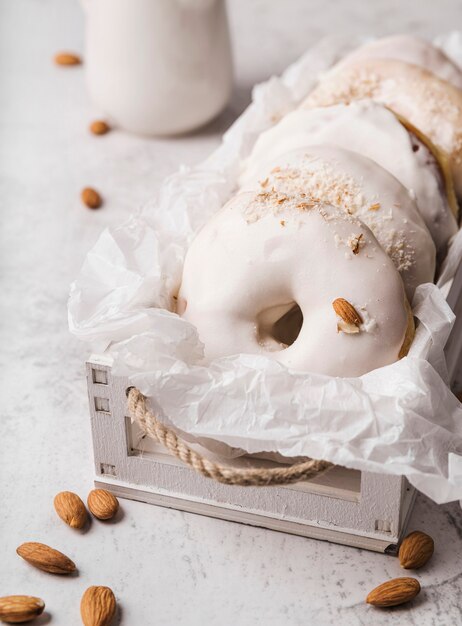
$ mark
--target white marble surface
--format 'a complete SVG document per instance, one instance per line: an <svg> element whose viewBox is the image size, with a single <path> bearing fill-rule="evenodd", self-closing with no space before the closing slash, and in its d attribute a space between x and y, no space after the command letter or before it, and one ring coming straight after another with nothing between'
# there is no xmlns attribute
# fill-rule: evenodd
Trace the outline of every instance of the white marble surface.
<svg viewBox="0 0 462 626"><path fill-rule="evenodd" d="M86 533L73 532L56 518L51 502L56 491L71 489L85 497L92 486L93 468L83 364L87 350L68 334L66 319L67 287L102 228L116 223L155 192L162 178L183 163L196 163L218 144L220 134L247 103L251 84L281 70L315 40L326 32L383 33L408 30L430 35L459 26L460 8L459 0L443 0L438 3L390 0L372 2L323 0L231 0L230 12L235 48L237 86L227 112L200 133L173 140L146 140L114 132L98 139L87 134L87 123L98 115L86 98L82 69L59 70L49 61L56 49L82 50L83 17L76 0L0 0L0 124L1 288L0 309L2 405L0 475L0 594L25 593L44 597L48 611L37 624L79 625L79 596L89 584L105 584L113 587L121 607L118 622L123 625L263 624L267 626L291 624L407 624L446 626L462 624L462 511L456 503L440 507L419 496L409 527L428 531L436 540L436 555L418 575L424 590L411 607L382 612L365 605L363 599L372 586L402 573L395 558L126 501L117 523L93 523ZM44 541L66 552L79 566L79 576L70 578L55 577L32 569L15 555L15 547L26 540ZM105 195L105 207L93 213L80 206L79 191L83 185L94 185Z"/></svg>

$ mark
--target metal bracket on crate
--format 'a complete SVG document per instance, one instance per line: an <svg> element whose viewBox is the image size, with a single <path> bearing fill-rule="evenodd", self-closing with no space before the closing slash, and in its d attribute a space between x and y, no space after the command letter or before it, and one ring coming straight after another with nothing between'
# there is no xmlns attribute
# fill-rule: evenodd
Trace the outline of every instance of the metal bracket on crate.
<svg viewBox="0 0 462 626"><path fill-rule="evenodd" d="M111 362L106 356L92 356L87 363L87 375L96 475L95 485L108 489L119 496L177 509L304 536L317 538L391 554L396 552L396 548L407 522L416 492L403 477L360 472L336 466L324 473L309 480L287 485L250 487L222 484L201 476L178 459L170 455L160 443L149 437L128 416L126 391L129 381L111 374ZM242 468L257 465L268 468L278 466L270 461L243 458L233 461L233 466Z"/></svg>

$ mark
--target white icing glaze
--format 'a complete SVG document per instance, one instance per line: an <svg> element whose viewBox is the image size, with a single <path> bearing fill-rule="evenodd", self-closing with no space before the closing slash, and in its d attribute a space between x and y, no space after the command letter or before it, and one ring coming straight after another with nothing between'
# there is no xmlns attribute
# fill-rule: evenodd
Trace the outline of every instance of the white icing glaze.
<svg viewBox="0 0 462 626"><path fill-rule="evenodd" d="M427 148L405 129L390 110L370 100L364 100L345 105L339 105L308 110L300 109L288 114L275 126L261 134L244 166L240 182L244 187L257 176L280 155L292 150L304 148L312 144L329 144L354 151L368 157L390 172L414 194L419 211L434 240L440 259L444 256L449 238L457 232L457 223L448 202L441 175L434 157Z"/></svg>
<svg viewBox="0 0 462 626"><path fill-rule="evenodd" d="M438 77L451 83L458 88L462 90L462 72L447 56L444 52L429 42L417 36L403 34L382 38L368 43L355 50L336 65L339 69L352 62L363 59L378 58L394 59L413 64L430 71Z"/></svg>
<svg viewBox="0 0 462 626"><path fill-rule="evenodd" d="M349 64L339 69L335 67L325 75L319 84L309 95L303 104L303 108L313 108L369 98L387 105L391 109L406 119L425 135L431 139L433 143L448 154L457 194L462 198L462 91L428 71L415 65L389 59L364 59Z"/></svg>
<svg viewBox="0 0 462 626"><path fill-rule="evenodd" d="M433 281L435 269L435 246L409 192L398 180L372 160L357 153L327 145L313 146L279 155L271 163L266 162L253 181L248 182L248 189L256 189L259 183L268 189L274 188L283 193L303 193L338 207L357 217L369 227L385 251L389 254L402 277L408 297L411 301L416 287L421 283Z"/></svg>
<svg viewBox="0 0 462 626"><path fill-rule="evenodd" d="M284 197L274 192L257 194L247 191L236 196L204 226L190 246L185 260L182 283L178 300L178 312L195 325L205 346L206 360L239 353L259 353L274 359L293 369L337 376L356 376L396 361L402 345L408 321L402 282L392 263L372 234L359 220L326 204L308 202L301 196ZM338 318L331 303L338 298L344 298L356 308L363 320L358 333L337 332ZM297 339L288 347L281 343L300 318L296 311L288 322L275 325L297 302L303 314L303 323ZM352 248L357 239L361 243L355 255Z"/></svg>

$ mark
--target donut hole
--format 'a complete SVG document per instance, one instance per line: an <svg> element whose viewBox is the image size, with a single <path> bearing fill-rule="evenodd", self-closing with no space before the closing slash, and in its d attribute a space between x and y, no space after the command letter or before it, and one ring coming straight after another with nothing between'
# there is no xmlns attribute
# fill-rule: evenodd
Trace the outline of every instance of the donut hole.
<svg viewBox="0 0 462 626"><path fill-rule="evenodd" d="M298 337L303 323L303 315L298 303L292 302L287 304L274 306L261 312L257 317L257 326L258 342L269 351L283 350L293 344Z"/></svg>

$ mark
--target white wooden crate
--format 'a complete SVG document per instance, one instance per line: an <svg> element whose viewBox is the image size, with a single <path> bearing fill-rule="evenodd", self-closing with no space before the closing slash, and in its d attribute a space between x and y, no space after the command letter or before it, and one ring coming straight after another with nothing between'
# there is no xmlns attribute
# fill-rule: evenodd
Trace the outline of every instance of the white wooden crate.
<svg viewBox="0 0 462 626"><path fill-rule="evenodd" d="M378 474L336 467L316 478L292 485L274 487L250 487L228 486L203 477L166 452L162 445L143 435L136 424L132 424L127 412L126 390L129 385L128 380L112 375L110 359L106 356L93 355L87 363L87 375L96 476L95 485L108 489L118 496L229 520L387 553L394 553L405 530L415 497L415 491L404 477ZM462 389L462 371L459 364L462 347L462 302L459 296L462 285L462 267L460 267L454 280L447 299L457 316L456 324L446 347L446 354L451 382L456 391ZM275 465L271 462L245 457L232 462L236 466Z"/></svg>
<svg viewBox="0 0 462 626"><path fill-rule="evenodd" d="M367 473L336 467L315 479L284 487L249 487L227 486L201 476L165 451L162 445L143 435L136 424L132 424L127 412L126 388L130 385L126 379L112 376L110 361L105 357L92 356L87 364L87 373L96 474L95 484L108 489L119 496L221 518L385 552L393 552L405 527L414 497L414 490L404 478ZM268 461L258 461L247 458L234 461L234 465L273 465Z"/></svg>

